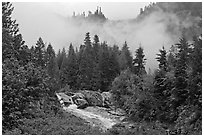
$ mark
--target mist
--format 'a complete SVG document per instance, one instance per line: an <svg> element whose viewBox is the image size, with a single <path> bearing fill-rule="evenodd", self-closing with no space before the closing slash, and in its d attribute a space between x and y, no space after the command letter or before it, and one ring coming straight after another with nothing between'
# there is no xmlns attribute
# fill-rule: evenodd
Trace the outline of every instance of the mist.
<svg viewBox="0 0 204 137"><path fill-rule="evenodd" d="M169 50L170 46L178 42L181 31L180 30L181 25L185 27L191 26L191 22L181 24L181 22L177 16L171 13L154 12L140 21L133 19L113 20L109 19L103 23L95 22L96 23L83 20L75 20L69 15L64 12L55 12L58 10L49 10L49 8L45 8L37 4L35 5L40 7L37 10L32 7L26 7L28 14L22 13L18 13L25 16L23 21L19 22L17 16L16 19L19 24L20 30L27 45L30 46L34 45L40 36L47 44L51 43L54 48L56 52L64 47L68 49L70 42L76 47L78 47L82 44L85 37L85 33L90 32L91 38L96 34L100 37L100 42L106 41L108 45L112 45L116 44L121 48L126 40L128 45L134 58L136 48L137 49L141 45L144 49L145 56L147 60L146 65L146 70L150 69L148 68L154 69L158 67L158 64L156 60L156 55L160 49L164 46L166 50ZM33 22L29 27L27 24L28 22ZM133 13L136 17L138 13ZM172 29L168 30L170 25Z"/></svg>

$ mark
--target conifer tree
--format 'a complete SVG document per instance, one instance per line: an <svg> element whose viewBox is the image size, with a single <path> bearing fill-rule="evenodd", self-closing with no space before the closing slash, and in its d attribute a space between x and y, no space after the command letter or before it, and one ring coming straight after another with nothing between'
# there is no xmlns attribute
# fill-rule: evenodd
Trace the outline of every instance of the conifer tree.
<svg viewBox="0 0 204 137"><path fill-rule="evenodd" d="M129 48L126 41L125 42L122 48L121 53L119 57L120 69L123 70L128 68L132 69L132 58L131 54L129 50Z"/></svg>
<svg viewBox="0 0 204 137"><path fill-rule="evenodd" d="M73 47L72 42L69 47L68 55L67 57L63 59L61 70L61 81L63 86L68 85L72 88L76 88L77 78L78 67L77 62L77 57Z"/></svg>
<svg viewBox="0 0 204 137"><path fill-rule="evenodd" d="M63 60L66 59L67 54L66 53L64 46L62 50L63 51L59 51L57 57L57 61L59 69L61 70L61 69L63 65Z"/></svg>
<svg viewBox="0 0 204 137"><path fill-rule="evenodd" d="M3 36L2 43L2 53L3 57L2 60L4 61L5 58L10 58L15 56L16 58L19 54L19 51L20 47L24 44L24 40L23 42L21 34L19 34L19 31L18 24L17 24L15 19L14 21L11 17L12 11L13 13L14 8L10 2L2 2L2 38Z"/></svg>
<svg viewBox="0 0 204 137"><path fill-rule="evenodd" d="M93 73L91 81L92 85L92 89L95 91L99 90L101 86L100 81L101 77L100 79L99 63L99 53L100 49L99 38L96 34L94 37L93 46Z"/></svg>
<svg viewBox="0 0 204 137"><path fill-rule="evenodd" d="M159 54L158 53L156 58L159 63L159 68L156 73L154 79L154 93L153 91L154 98L156 102L157 112L156 110L157 116L161 121L167 120L166 119L166 110L168 105L166 104L169 102L167 102L169 94L167 94L168 92L167 84L168 82L166 74L167 72L167 62L166 51L163 46L162 49L159 50L160 53Z"/></svg>
<svg viewBox="0 0 204 137"><path fill-rule="evenodd" d="M41 37L40 37L37 42L35 48L34 52L35 54L35 63L40 66L43 67L45 67L46 63L45 50L45 44L42 39Z"/></svg>
<svg viewBox="0 0 204 137"><path fill-rule="evenodd" d="M202 38L200 37L194 36L193 41L194 39L193 47L193 51L190 56L191 56L191 61L190 63L192 70L190 74L189 81L189 89L190 93L189 98L189 103L196 105L198 105L200 110L202 107L202 100L201 102L202 96Z"/></svg>
<svg viewBox="0 0 204 137"><path fill-rule="evenodd" d="M144 58L145 56L143 50L144 49L140 46L136 51L135 58L133 60L133 73L139 76L143 76L141 75L146 74L145 67L145 63L146 59Z"/></svg>
<svg viewBox="0 0 204 137"><path fill-rule="evenodd" d="M165 71L167 71L167 63L166 50L165 51L164 47L163 45L162 49L159 50L160 54L157 54L158 57L156 58L159 63L159 69Z"/></svg>
<svg viewBox="0 0 204 137"><path fill-rule="evenodd" d="M49 44L47 48L46 57L47 55L47 66L48 74L49 74L51 78L55 78L58 79L59 75L59 70L55 56L55 52L51 44Z"/></svg>
<svg viewBox="0 0 204 137"><path fill-rule="evenodd" d="M188 76L187 71L188 66L187 62L188 64L189 49L189 45L185 37L183 35L182 37L177 45L178 45L177 62L176 61L175 78L173 94L174 96L175 97L173 102L175 103L174 107L177 107L183 104L186 100L189 93L187 92L189 92L187 88L187 80Z"/></svg>
<svg viewBox="0 0 204 137"><path fill-rule="evenodd" d="M80 82L81 88L86 89L90 89L92 88L91 84L91 80L93 73L94 58L93 57L93 49L90 38L89 32L87 32L84 40L84 48L80 47L82 48L79 49L84 51L81 51L80 56L81 56L79 66Z"/></svg>

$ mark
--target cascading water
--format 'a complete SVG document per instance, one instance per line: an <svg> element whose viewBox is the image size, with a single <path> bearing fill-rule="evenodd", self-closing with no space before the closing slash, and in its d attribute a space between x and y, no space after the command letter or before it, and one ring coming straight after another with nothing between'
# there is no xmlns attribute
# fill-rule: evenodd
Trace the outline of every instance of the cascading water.
<svg viewBox="0 0 204 137"><path fill-rule="evenodd" d="M66 106L63 101L64 100L69 101L66 99L70 99L71 98L67 96L63 93L58 93L56 94L58 98L61 102L63 109L67 112L71 113L76 116L86 120L87 122L93 126L97 126L98 127L104 131L105 131L110 128L115 124L119 122L119 119L115 117L114 119L113 115L111 118L109 113L102 108L100 110L100 107L88 107L85 109L78 109L76 104L73 103L73 101L69 100L71 102L70 105Z"/></svg>

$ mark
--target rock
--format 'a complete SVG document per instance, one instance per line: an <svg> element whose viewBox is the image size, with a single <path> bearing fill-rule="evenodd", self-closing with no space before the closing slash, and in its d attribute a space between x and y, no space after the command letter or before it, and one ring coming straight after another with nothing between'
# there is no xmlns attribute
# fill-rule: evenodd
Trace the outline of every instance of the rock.
<svg viewBox="0 0 204 137"><path fill-rule="evenodd" d="M95 91L92 91L84 90L79 92L82 93L85 97L85 98L87 101L89 106L103 106L103 98L99 92Z"/></svg>
<svg viewBox="0 0 204 137"><path fill-rule="evenodd" d="M72 97L65 95L67 94L61 93L56 93L57 96L61 104L63 104L65 106L69 106L69 105L74 103L72 99Z"/></svg>
<svg viewBox="0 0 204 137"><path fill-rule="evenodd" d="M105 92L101 93L97 91L82 90L76 93L71 92L61 93L57 93L60 97L61 102L63 102L64 106L67 106L71 104L75 104L79 107L77 108L85 108L87 106L96 106L110 108L111 102L111 97L112 97L110 92Z"/></svg>
<svg viewBox="0 0 204 137"><path fill-rule="evenodd" d="M84 99L78 99L76 100L76 104L78 107L76 108L82 109L86 108L88 106L88 102Z"/></svg>
<svg viewBox="0 0 204 137"><path fill-rule="evenodd" d="M85 101L85 96L81 93L75 93L72 97L74 103L76 104L76 100L79 99L84 99Z"/></svg>
<svg viewBox="0 0 204 137"><path fill-rule="evenodd" d="M103 105L104 107L108 107L109 108L111 104L111 100L112 94L109 92L105 92L101 93L101 95L103 99Z"/></svg>

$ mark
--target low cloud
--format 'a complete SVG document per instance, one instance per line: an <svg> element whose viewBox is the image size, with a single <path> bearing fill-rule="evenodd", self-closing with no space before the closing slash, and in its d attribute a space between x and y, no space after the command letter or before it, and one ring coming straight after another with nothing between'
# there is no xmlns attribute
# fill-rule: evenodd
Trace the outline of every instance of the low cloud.
<svg viewBox="0 0 204 137"><path fill-rule="evenodd" d="M86 32L90 32L92 39L96 33L99 37L101 42L106 41L110 46L115 44L121 47L126 40L134 57L135 51L140 45L144 48L145 55L147 59L146 69L150 68L153 69L157 68L158 63L155 59L159 49L163 46L168 50L171 45L177 42L181 33L181 28L189 27L193 25L190 19L186 19L186 21L181 21L175 14L169 13L165 13L161 11L154 12L147 16L143 19L137 22L136 19L128 20L114 21L108 20L103 23L96 23L90 22L86 20L80 19L76 21L72 17L68 17L58 13L51 12L47 9L39 8L34 14L30 11L32 14L33 25L28 27L27 29L30 29L29 35L23 35L26 42L32 45L37 41L38 37L42 37L44 41L51 43L56 51L56 52L64 47L68 49L69 44L72 43L75 47L79 47L83 42ZM23 23L21 23L19 27L24 26L24 28L22 31L23 34L27 31ZM28 40L30 43L27 42Z"/></svg>

